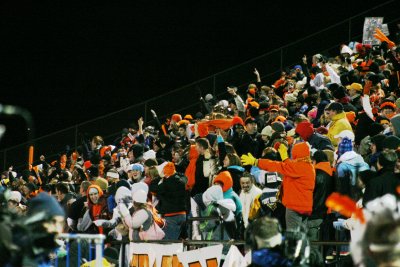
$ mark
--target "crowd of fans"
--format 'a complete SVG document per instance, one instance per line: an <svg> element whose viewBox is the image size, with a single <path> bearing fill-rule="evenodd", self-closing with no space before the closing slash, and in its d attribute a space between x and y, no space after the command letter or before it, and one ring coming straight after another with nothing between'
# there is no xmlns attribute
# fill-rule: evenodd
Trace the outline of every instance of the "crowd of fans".
<svg viewBox="0 0 400 267"><path fill-rule="evenodd" d="M309 60L305 55L297 65L284 71L273 84L264 84L258 71L254 70L256 81L241 93L234 85L227 88L230 98L217 100L211 94L200 99L204 113L188 114L174 114L164 122L159 121L156 111L152 110L156 125L144 127L143 118L138 119L138 129L123 129L121 137L107 145L99 135L85 141L76 149L62 152L57 160L48 163L43 155L38 164L18 173L11 168L1 174L1 184L7 191L8 209L13 211L13 216L25 218L24 225L34 225L39 222L42 232L50 222L58 232L104 234L108 245L113 240L134 241L126 246L126 258L119 261L130 262L129 247L141 239L153 229L153 239L176 240L183 239L206 240L246 240L253 251L253 266L291 266L295 261L304 266L309 258L312 266L321 266L325 258L329 261L337 254L351 261L365 267L369 261L377 265L398 260L396 249L400 241L399 222L396 200L386 195L399 196L400 149L400 79L400 49L388 40L375 47L358 43L351 47L342 44L339 55L331 58L317 53ZM368 216L364 224L369 234L360 234L361 224L354 216L348 218L333 210L329 210L325 204L332 192L338 192L371 213L385 210L391 216ZM289 244L283 240L320 240L353 241L353 234L368 244L361 250L347 246L325 248L323 256L318 246L311 246L310 256L304 248L298 257L287 252ZM45 261L50 254L31 250L31 258ZM188 222L188 218L211 216L209 220ZM70 245L71 258L75 257L76 246ZM63 257L58 254L49 258L58 257L58 264L63 265ZM38 248L44 242L34 243Z"/></svg>

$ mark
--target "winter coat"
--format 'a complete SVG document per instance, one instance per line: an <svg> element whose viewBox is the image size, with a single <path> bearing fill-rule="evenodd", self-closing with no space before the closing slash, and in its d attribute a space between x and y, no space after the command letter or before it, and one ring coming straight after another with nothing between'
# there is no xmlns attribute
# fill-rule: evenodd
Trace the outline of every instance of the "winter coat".
<svg viewBox="0 0 400 267"><path fill-rule="evenodd" d="M330 140L331 141L333 146L336 147L338 146L338 140L333 136L337 135L344 130L347 130L352 131L352 129L351 125L347 119L345 114L347 113L343 112L335 115L332 119L332 121L329 127L329 128L327 136Z"/></svg>
<svg viewBox="0 0 400 267"><path fill-rule="evenodd" d="M283 195L282 202L285 207L302 214L311 214L313 205L313 192L315 184L315 170L312 164L308 162L287 159L283 162L274 161L266 159L258 159L258 167L271 172L277 172L283 174Z"/></svg>
<svg viewBox="0 0 400 267"><path fill-rule="evenodd" d="M398 194L396 189L400 184L400 179L399 174L393 173L393 167L389 168L384 168L378 171L376 177L372 178L366 185L365 190L363 197L363 207L370 201L378 197L380 197L386 194L391 194L397 196Z"/></svg>
<svg viewBox="0 0 400 267"><path fill-rule="evenodd" d="M238 155L240 156L244 154L250 153L257 158L261 157L263 149L264 149L264 142L261 137L261 134L257 133L251 135L246 132L246 133L243 134L241 139L237 143L234 147Z"/></svg>
<svg viewBox="0 0 400 267"><path fill-rule="evenodd" d="M333 179L333 171L331 166L329 162L321 162L315 165L316 174L315 185L313 195L313 210L312 214L311 219L322 219L327 212L327 208L325 202L327 198L333 191L334 182Z"/></svg>
<svg viewBox="0 0 400 267"><path fill-rule="evenodd" d="M359 198L359 191L356 184L358 173L362 171L369 170L369 165L363 160L362 156L353 151L349 151L341 155L337 162L336 168L338 177L337 182L337 191L343 194L345 194L351 197L355 200Z"/></svg>
<svg viewBox="0 0 400 267"><path fill-rule="evenodd" d="M159 200L159 204L157 205L157 209L159 213L164 215L166 214L186 211L186 192L185 188L186 184L184 177L180 176L181 174L176 173L171 176L163 179L161 183L157 187L156 191L156 195Z"/></svg>

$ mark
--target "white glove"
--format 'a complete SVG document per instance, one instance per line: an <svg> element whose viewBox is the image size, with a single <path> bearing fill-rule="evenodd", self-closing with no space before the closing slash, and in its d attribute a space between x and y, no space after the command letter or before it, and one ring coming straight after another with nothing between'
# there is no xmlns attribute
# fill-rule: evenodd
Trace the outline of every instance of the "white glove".
<svg viewBox="0 0 400 267"><path fill-rule="evenodd" d="M98 225L98 227L103 225L106 221L107 220L100 219L93 222L97 227Z"/></svg>
<svg viewBox="0 0 400 267"><path fill-rule="evenodd" d="M72 230L74 225L74 220L70 218L67 218L67 224Z"/></svg>
<svg viewBox="0 0 400 267"><path fill-rule="evenodd" d="M127 207L122 203L121 203L119 204L118 205L118 209L123 218L129 215L130 215L130 213Z"/></svg>

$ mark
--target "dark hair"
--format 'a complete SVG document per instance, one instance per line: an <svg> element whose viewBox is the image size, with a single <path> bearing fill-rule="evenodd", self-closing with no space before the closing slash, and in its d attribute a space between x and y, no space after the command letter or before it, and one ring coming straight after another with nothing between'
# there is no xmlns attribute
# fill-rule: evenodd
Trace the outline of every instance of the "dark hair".
<svg viewBox="0 0 400 267"><path fill-rule="evenodd" d="M64 183L58 183L56 186L56 190L62 193L62 194L66 194L70 191L69 190L68 184Z"/></svg>
<svg viewBox="0 0 400 267"><path fill-rule="evenodd" d="M195 140L196 144L197 144L203 148L206 149L210 148L210 144L208 140L209 139L203 138L198 138L197 140L196 138L196 142Z"/></svg>
<svg viewBox="0 0 400 267"><path fill-rule="evenodd" d="M331 97L327 89L323 89L319 92L319 96L321 100L330 100L331 98Z"/></svg>
<svg viewBox="0 0 400 267"><path fill-rule="evenodd" d="M227 156L229 160L229 166L233 166L234 165L239 166L243 165L241 163L241 161L238 155L233 153L227 153L226 157Z"/></svg>
<svg viewBox="0 0 400 267"><path fill-rule="evenodd" d="M243 173L240 178L250 178L251 181L254 185L256 181L254 176L250 173L246 171L244 172Z"/></svg>
<svg viewBox="0 0 400 267"><path fill-rule="evenodd" d="M318 150L313 154L312 159L316 161L316 163L324 162L328 162L329 160L328 161L328 157L322 150Z"/></svg>
<svg viewBox="0 0 400 267"><path fill-rule="evenodd" d="M82 181L82 182L80 186L84 192L86 192L88 188L91 184L89 181Z"/></svg>

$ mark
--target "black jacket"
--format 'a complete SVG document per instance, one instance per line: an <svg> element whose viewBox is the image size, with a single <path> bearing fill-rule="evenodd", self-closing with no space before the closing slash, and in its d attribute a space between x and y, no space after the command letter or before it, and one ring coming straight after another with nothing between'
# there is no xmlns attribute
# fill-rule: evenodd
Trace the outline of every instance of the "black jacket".
<svg viewBox="0 0 400 267"><path fill-rule="evenodd" d="M332 175L332 169L329 162L320 162L315 166L316 174L315 182L315 186L313 194L313 210L310 219L323 219L327 211L327 206L326 208L325 202L327 198L333 191L334 183Z"/></svg>
<svg viewBox="0 0 400 267"><path fill-rule="evenodd" d="M251 153L254 157L259 158L261 157L263 149L264 149L264 142L261 137L261 134L257 133L250 135L247 132L243 134L243 135L239 142L237 143L235 147L234 147L238 155L240 156L244 154Z"/></svg>
<svg viewBox="0 0 400 267"><path fill-rule="evenodd" d="M175 173L175 174L167 178L164 178L162 183L159 184L156 190L157 197L160 201L157 207L159 213L164 215L170 213L186 211L186 192L185 188L186 184L185 181L186 177L182 176L182 174Z"/></svg>
<svg viewBox="0 0 400 267"><path fill-rule="evenodd" d="M384 168L378 171L376 177L372 178L366 185L364 194L363 199L363 206L365 207L366 203L378 197L380 197L386 194L391 194L397 196L396 188L400 185L400 179L399 175L393 172L394 167L389 168Z"/></svg>

